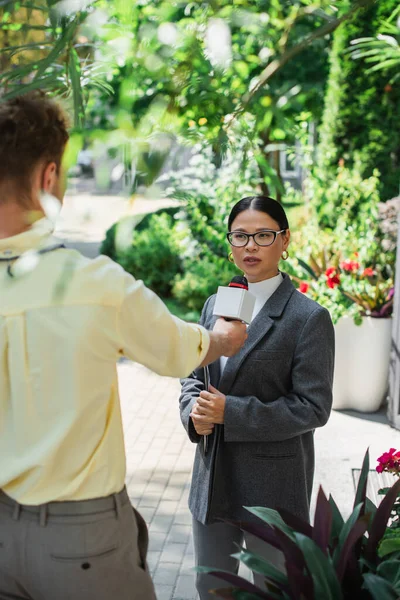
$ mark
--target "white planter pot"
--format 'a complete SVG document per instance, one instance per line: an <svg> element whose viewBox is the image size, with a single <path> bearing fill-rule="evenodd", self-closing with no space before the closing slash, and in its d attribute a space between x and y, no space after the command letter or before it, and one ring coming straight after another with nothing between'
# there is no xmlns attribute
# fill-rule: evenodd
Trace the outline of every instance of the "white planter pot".
<svg viewBox="0 0 400 600"><path fill-rule="evenodd" d="M364 317L361 326L356 326L350 317L344 317L339 320L335 327L336 353L333 392L333 409L351 409L363 412L374 412L379 409L386 395L388 387L389 365L391 345L391 339L392 319Z"/></svg>

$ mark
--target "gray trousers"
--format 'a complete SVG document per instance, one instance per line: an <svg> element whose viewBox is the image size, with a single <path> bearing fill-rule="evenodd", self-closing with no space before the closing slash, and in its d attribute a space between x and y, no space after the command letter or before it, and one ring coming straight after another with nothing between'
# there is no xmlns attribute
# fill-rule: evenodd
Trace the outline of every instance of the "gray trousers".
<svg viewBox="0 0 400 600"><path fill-rule="evenodd" d="M204 525L193 518L193 534L196 566L213 567L218 570L225 570L237 574L239 567L239 561L231 556L239 551L244 542L247 549L265 558L276 567L284 573L285 565L284 555L270 545L232 525L223 523L217 523L210 525ZM199 594L200 600L215 600L215 595L208 592L213 589L232 587L232 585L218 578L202 573L196 573L196 587ZM254 584L265 590L265 581L262 575L253 572Z"/></svg>
<svg viewBox="0 0 400 600"><path fill-rule="evenodd" d="M146 525L139 513L132 508L125 488L118 494L103 498L73 502L58 502L37 506L20 505L0 491L0 600L155 600L155 592L146 564L148 537Z"/></svg>

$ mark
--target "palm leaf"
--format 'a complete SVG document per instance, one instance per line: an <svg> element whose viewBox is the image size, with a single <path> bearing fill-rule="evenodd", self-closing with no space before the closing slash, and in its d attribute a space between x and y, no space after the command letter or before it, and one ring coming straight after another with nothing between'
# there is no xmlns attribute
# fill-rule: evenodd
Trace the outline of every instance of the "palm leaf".
<svg viewBox="0 0 400 600"><path fill-rule="evenodd" d="M74 124L77 129L81 129L83 125L84 115L83 94L81 84L81 71L79 57L75 49L73 47L69 53L68 69L72 91L74 110Z"/></svg>
<svg viewBox="0 0 400 600"><path fill-rule="evenodd" d="M35 80L28 84L21 84L13 86L10 91L2 95L0 101L6 101L32 91L40 89L50 89L55 87L58 80L58 74L52 74L48 76L37 80Z"/></svg>
<svg viewBox="0 0 400 600"><path fill-rule="evenodd" d="M38 62L38 67L36 72L35 79L38 79L46 70L50 65L58 60L67 46L74 37L79 23L74 20L70 24L65 30L62 35L58 40L53 49L45 58Z"/></svg>

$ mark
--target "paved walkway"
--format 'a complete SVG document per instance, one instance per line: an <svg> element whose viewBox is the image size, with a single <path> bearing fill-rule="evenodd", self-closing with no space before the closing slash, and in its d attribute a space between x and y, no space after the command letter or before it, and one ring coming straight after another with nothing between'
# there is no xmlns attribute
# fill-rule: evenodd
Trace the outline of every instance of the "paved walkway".
<svg viewBox="0 0 400 600"><path fill-rule="evenodd" d="M130 497L148 523L150 532L149 564L154 579L159 600L188 600L196 598L192 568L193 564L193 551L190 537L191 521L187 505L191 467L195 446L189 442L179 419L177 399L179 394L179 382L175 379L160 377L143 367L129 362L122 362L119 367L120 385L128 469L127 482ZM357 415L353 413L333 412L328 425L316 433L317 466L314 498L320 483L327 494L332 493L341 510L348 515L351 509L354 491L352 470L360 467L366 448L370 445L371 467L375 466L377 457L391 446L400 448L400 433L389 427L383 413L372 415Z"/></svg>

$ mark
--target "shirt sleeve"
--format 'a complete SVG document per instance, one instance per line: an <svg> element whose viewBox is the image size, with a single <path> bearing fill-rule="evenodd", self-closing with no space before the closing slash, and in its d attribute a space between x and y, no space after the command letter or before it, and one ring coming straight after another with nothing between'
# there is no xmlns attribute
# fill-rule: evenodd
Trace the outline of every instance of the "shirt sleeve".
<svg viewBox="0 0 400 600"><path fill-rule="evenodd" d="M117 316L117 326L120 342L120 353L128 358L145 366L161 375L184 378L189 375L204 359L208 351L210 343L210 337L207 331L202 326L187 323L172 315L161 300L139 280L135 280L132 276L126 275L124 295L123 301Z"/></svg>

